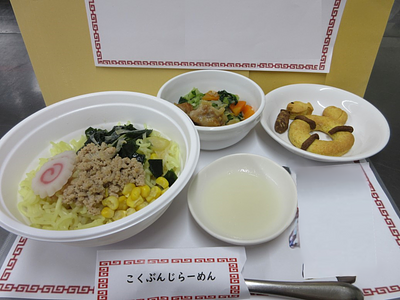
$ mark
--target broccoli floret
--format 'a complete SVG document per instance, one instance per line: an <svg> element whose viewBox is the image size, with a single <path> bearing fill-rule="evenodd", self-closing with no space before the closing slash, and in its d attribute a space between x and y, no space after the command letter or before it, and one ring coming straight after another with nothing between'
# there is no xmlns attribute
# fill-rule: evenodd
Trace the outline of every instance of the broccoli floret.
<svg viewBox="0 0 400 300"><path fill-rule="evenodd" d="M193 88L189 93L185 95L180 97L178 104L179 102L179 104L188 102L189 103L195 108L199 105L202 98L203 98L204 94L200 92L197 88Z"/></svg>
<svg viewBox="0 0 400 300"><path fill-rule="evenodd" d="M222 91L218 91L219 97L219 99L223 102L228 105L233 104L237 104L239 100L239 98L238 96L227 92L228 91L223 90Z"/></svg>

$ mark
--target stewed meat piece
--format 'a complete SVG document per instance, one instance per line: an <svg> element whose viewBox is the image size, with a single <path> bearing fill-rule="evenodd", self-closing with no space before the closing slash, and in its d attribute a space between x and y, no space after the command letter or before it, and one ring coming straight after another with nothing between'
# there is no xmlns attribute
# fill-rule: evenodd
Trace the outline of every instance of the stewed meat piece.
<svg viewBox="0 0 400 300"><path fill-rule="evenodd" d="M227 119L224 113L225 109L224 106L218 109L212 106L211 102L202 101L197 109L190 111L189 115L192 120L196 125L205 126L220 126L224 125Z"/></svg>

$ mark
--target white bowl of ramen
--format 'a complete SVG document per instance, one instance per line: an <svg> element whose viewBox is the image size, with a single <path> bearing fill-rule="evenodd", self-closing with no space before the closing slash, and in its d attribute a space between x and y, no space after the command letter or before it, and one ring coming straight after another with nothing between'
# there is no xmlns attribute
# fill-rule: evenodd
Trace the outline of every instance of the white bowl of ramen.
<svg viewBox="0 0 400 300"><path fill-rule="evenodd" d="M0 226L14 234L41 241L56 242L81 246L98 246L114 243L131 237L148 227L162 215L185 186L191 177L196 167L200 151L200 143L198 134L193 124L176 106L150 95L131 92L113 91L88 94L75 97L51 105L35 113L22 121L9 131L0 141ZM178 178L161 196L142 209L115 221L89 228L69 230L51 230L44 226L32 227L32 219L21 213L18 203L21 201L20 184L27 177L27 173L38 168L39 158L48 158L52 156L49 151L52 147L51 143L69 142L73 139L79 139L88 127L99 128L109 130L116 124L132 123L136 128L147 128L159 133L167 140L171 141L178 147L176 151L179 162Z"/></svg>
<svg viewBox="0 0 400 300"><path fill-rule="evenodd" d="M202 126L195 124L200 137L201 145L201 150L217 150L229 147L237 143L245 137L254 127L260 121L261 115L265 105L265 94L259 85L248 77L230 71L214 70L202 70L198 71L186 72L168 80L159 90L157 96L177 105L181 97L189 93L193 88L197 88L200 92L205 93L209 91L219 91L224 90L239 97L239 99L244 101L253 108L254 114L247 118L239 122L233 124L221 126Z"/></svg>

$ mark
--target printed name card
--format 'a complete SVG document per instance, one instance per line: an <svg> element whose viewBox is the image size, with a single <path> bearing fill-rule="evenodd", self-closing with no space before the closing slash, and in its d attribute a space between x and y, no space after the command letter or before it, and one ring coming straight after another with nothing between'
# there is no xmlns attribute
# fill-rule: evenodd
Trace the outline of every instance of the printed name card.
<svg viewBox="0 0 400 300"><path fill-rule="evenodd" d="M101 250L97 252L96 271L96 293L97 299L117 299L121 300L126 299L207 299L227 298L248 299L250 295L241 272L246 260L245 248L241 247L214 247L210 248L155 249L107 250Z"/></svg>

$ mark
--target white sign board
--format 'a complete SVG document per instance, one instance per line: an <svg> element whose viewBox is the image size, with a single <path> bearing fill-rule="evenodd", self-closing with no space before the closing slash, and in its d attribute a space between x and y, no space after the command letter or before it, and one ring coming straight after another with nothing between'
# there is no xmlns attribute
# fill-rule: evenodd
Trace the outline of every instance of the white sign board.
<svg viewBox="0 0 400 300"><path fill-rule="evenodd" d="M181 68L186 69L210 69L312 72L328 73L335 41L346 0L168 0L149 0L145 1L135 0L85 0L95 65L99 67Z"/></svg>

